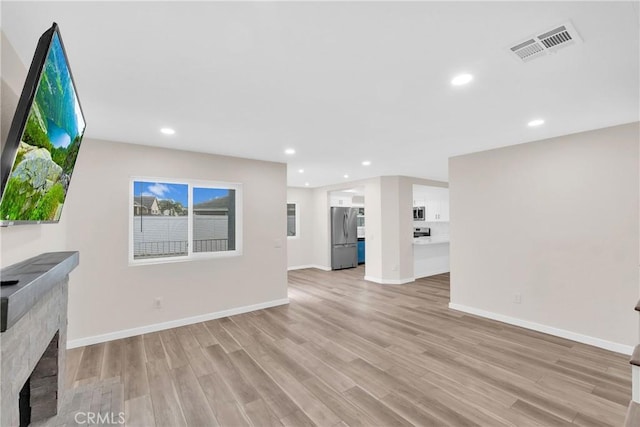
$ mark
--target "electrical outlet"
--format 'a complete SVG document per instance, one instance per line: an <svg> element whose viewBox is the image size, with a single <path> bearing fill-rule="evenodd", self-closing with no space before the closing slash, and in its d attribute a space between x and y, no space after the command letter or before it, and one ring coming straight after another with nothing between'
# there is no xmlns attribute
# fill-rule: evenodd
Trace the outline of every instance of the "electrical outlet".
<svg viewBox="0 0 640 427"><path fill-rule="evenodd" d="M514 303L519 304L521 303L521 295L520 293L516 293L515 295L514 293Z"/></svg>
<svg viewBox="0 0 640 427"><path fill-rule="evenodd" d="M154 308L157 309L161 309L163 305L163 298L161 297L156 297L154 300Z"/></svg>

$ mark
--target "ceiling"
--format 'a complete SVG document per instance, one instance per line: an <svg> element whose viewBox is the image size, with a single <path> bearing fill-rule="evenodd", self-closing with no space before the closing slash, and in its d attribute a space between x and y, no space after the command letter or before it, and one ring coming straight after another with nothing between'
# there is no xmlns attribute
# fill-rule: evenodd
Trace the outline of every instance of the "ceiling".
<svg viewBox="0 0 640 427"><path fill-rule="evenodd" d="M640 115L639 7L637 2L198 2L1 2L1 29L24 63L29 65L39 36L55 21L59 23L87 121L87 137L288 163L288 185L314 187L383 175L404 175L448 181L448 157L456 155L635 121ZM509 53L508 48L531 36L571 20L584 42L524 64ZM464 87L451 87L450 80L461 71L474 74L474 80ZM543 117L545 125L529 129L528 121ZM176 129L171 137L158 132L162 126ZM285 148L295 148L296 155L284 155Z"/></svg>

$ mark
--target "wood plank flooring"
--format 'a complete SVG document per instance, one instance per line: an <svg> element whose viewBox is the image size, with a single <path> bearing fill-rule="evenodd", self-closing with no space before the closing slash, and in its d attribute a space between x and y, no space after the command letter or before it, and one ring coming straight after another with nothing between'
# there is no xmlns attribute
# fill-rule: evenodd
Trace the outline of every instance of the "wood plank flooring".
<svg viewBox="0 0 640 427"><path fill-rule="evenodd" d="M631 394L631 374L628 357L567 340L449 310L449 275L436 276L398 287L364 282L362 268L331 272L310 269L289 272L289 306L283 306L69 351L66 379L75 390L110 389L111 408L123 408L127 425L152 426L389 426L622 426ZM62 418L48 425L71 425L68 411Z"/></svg>

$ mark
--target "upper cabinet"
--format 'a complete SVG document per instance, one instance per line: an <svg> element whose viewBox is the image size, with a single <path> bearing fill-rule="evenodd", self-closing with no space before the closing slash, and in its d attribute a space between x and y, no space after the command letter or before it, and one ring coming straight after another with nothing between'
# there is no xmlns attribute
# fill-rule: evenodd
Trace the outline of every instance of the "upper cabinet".
<svg viewBox="0 0 640 427"><path fill-rule="evenodd" d="M447 201L442 201L441 206L441 210L440 215L441 219L439 220L448 222L450 219L449 211L450 213L449 204L449 200L445 200ZM448 189L447 192L448 194Z"/></svg>
<svg viewBox="0 0 640 427"><path fill-rule="evenodd" d="M332 195L330 195L330 196L330 206L333 207L353 207L352 196Z"/></svg>
<svg viewBox="0 0 640 427"><path fill-rule="evenodd" d="M361 190L361 192L353 192L353 190L347 190L343 191L337 191L329 193L329 201L330 207L347 207L364 208L365 199L363 194L364 190Z"/></svg>
<svg viewBox="0 0 640 427"><path fill-rule="evenodd" d="M425 222L447 222L450 220L449 209L449 190L445 188L423 186L415 185L413 197L414 207L425 206Z"/></svg>
<svg viewBox="0 0 640 427"><path fill-rule="evenodd" d="M425 215L428 222L449 222L449 204L448 200L429 200L426 204L426 210Z"/></svg>

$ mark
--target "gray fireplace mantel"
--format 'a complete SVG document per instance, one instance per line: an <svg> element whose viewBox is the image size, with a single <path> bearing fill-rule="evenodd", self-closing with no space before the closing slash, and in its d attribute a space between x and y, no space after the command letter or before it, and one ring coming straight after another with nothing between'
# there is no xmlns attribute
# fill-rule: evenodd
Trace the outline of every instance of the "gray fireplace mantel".
<svg viewBox="0 0 640 427"><path fill-rule="evenodd" d="M25 315L36 302L67 276L79 264L79 252L75 251L68 252L55 252L45 253L10 266L3 268L0 272L1 281L18 280L18 284L0 288L0 332L4 332L15 324L19 319Z"/></svg>

